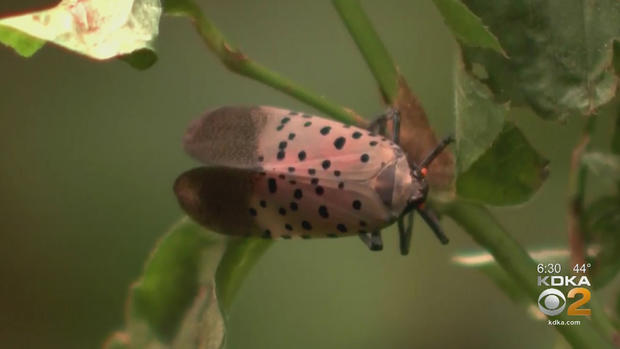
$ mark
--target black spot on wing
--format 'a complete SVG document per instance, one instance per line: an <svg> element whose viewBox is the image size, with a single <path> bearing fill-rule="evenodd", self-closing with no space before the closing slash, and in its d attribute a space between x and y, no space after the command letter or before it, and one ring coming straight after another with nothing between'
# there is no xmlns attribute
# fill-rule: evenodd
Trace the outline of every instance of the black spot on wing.
<svg viewBox="0 0 620 349"><path fill-rule="evenodd" d="M276 180L273 178L269 178L268 181L268 189L270 193L276 193L277 189L277 187Z"/></svg>
<svg viewBox="0 0 620 349"><path fill-rule="evenodd" d="M338 137L334 142L334 147L339 150L343 148L346 142L346 138L344 137Z"/></svg>
<svg viewBox="0 0 620 349"><path fill-rule="evenodd" d="M320 206L318 210L319 215L323 218L328 218L329 216L329 214L326 206Z"/></svg>

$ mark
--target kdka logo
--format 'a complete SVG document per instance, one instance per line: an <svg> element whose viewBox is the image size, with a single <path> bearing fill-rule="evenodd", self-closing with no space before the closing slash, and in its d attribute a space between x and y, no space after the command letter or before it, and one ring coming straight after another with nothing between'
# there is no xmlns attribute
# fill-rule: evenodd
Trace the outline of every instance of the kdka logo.
<svg viewBox="0 0 620 349"><path fill-rule="evenodd" d="M538 276L537 283L538 286L548 287L539 294L538 301L538 308L544 314L550 316L555 316L561 314L567 307L567 315L578 316L586 316L591 315L591 309L584 308L590 300L591 296L590 290L582 286L591 286L587 276L572 276L547 275L543 276ZM562 291L553 287L572 287L565 295Z"/></svg>

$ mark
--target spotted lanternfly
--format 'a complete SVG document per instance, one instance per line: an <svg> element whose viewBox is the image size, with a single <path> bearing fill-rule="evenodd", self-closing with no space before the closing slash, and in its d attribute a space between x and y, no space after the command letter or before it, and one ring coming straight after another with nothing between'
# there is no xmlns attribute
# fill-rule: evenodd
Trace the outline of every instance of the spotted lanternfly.
<svg viewBox="0 0 620 349"><path fill-rule="evenodd" d="M408 254L412 225L412 211L416 210L430 226L442 243L448 242L434 215L423 206L427 196L426 168L452 139L447 137L419 164L410 164L398 143L398 137L388 139L381 133L390 118L394 129L392 134L399 135L399 118L397 112L390 112L374 121L368 130L315 116L267 106L247 107L226 106L208 112L189 126L184 138L184 148L192 157L206 165L186 172L177 178L174 187L180 205L194 220L217 232L237 236L257 236L267 238L292 238L336 237L358 235L371 250L382 250L381 229L398 220L401 254Z"/></svg>

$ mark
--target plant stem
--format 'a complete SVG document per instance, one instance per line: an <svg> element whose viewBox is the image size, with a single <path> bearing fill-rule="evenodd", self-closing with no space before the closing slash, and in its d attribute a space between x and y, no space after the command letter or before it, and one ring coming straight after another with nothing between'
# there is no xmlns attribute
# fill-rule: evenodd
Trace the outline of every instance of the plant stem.
<svg viewBox="0 0 620 349"><path fill-rule="evenodd" d="M497 262L524 290L533 301L537 303L540 290L537 283L536 263L526 252L515 239L511 237L484 206L459 200L445 203L436 202L433 206L441 212L449 216L455 221L478 243L492 254ZM554 326L574 348L612 348L611 343L603 338L595 329L590 321L582 321L581 326ZM554 320L569 321L568 315L563 314L553 317Z"/></svg>
<svg viewBox="0 0 620 349"><path fill-rule="evenodd" d="M399 80L399 73L389 53L373 27L368 17L360 5L359 0L333 0L334 5L348 29L350 33L364 57L368 65L379 85L385 100L390 104L394 102L398 94Z"/></svg>
<svg viewBox="0 0 620 349"><path fill-rule="evenodd" d="M590 116L587 120L583 130L582 135L578 143L573 150L571 157L571 163L569 175L568 236L571 255L571 266L577 265L581 265L585 263L585 245L584 240L582 216L584 209L585 190L587 178L587 168L583 165L581 160L583 154L589 147L591 135L594 130L596 117Z"/></svg>
<svg viewBox="0 0 620 349"><path fill-rule="evenodd" d="M258 81L272 87L321 111L342 122L364 124L365 120L351 110L340 106L328 100L324 97L316 94L271 70L255 62L226 40L224 36L219 30L205 15L196 3L191 2L181 10L177 12L188 16L193 20L197 31L205 43L227 68L231 71Z"/></svg>

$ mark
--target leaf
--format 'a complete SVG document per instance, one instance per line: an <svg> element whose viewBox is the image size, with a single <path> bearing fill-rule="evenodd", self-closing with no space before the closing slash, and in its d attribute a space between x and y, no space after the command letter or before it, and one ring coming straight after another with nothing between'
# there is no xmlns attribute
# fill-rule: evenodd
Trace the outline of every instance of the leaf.
<svg viewBox="0 0 620 349"><path fill-rule="evenodd" d="M212 279L219 260L225 248L225 242L223 238L215 234L209 233L201 227L186 217L171 229L159 243L147 264L140 280L131 289L129 313L129 328L131 329L131 322L137 320L143 320L150 330L160 339L168 342L174 337L183 316L198 294L202 285L207 285Z"/></svg>
<svg viewBox="0 0 620 349"><path fill-rule="evenodd" d="M618 80L614 73L613 60L613 40L620 38L620 4L617 0L581 1L560 1L544 0L533 2L526 0L464 0L467 7L478 16L498 38L510 59L505 58L487 50L463 46L463 56L467 66L477 62L485 67L489 76L484 82L491 88L499 102L510 102L514 105L528 105L544 119L563 119L570 115L593 114L599 106L606 104L615 96Z"/></svg>
<svg viewBox="0 0 620 349"><path fill-rule="evenodd" d="M134 68L138 70L145 70L149 68L154 65L157 61L157 56L153 50L147 49L139 49L127 55L120 56L119 59L127 63Z"/></svg>
<svg viewBox="0 0 620 349"><path fill-rule="evenodd" d="M181 324L179 332L173 342L172 348L199 348L206 349L223 347L225 330L222 315L218 303L214 285L211 281L207 286L201 288L193 304L187 312Z"/></svg>
<svg viewBox="0 0 620 349"><path fill-rule="evenodd" d="M538 153L528 142L521 132L511 123L507 122L490 149L483 155L465 172L459 174L456 185L458 194L465 198L481 201L493 205L514 205L528 200L540 187L546 178L548 161L541 157Z"/></svg>
<svg viewBox="0 0 620 349"><path fill-rule="evenodd" d="M116 332L106 341L107 349L122 348L121 343L130 343L132 348L177 348L198 347L204 349L214 349L223 347L225 336L225 318L234 297L245 277L271 244L272 240L232 238L209 232L188 218L183 218L160 241L146 264L142 278L132 286L129 297L125 332Z"/></svg>
<svg viewBox="0 0 620 349"><path fill-rule="evenodd" d="M509 205L524 202L539 189L547 175L546 168L547 161L540 156L531 146L521 132L511 123L505 121L507 106L494 103L492 94L487 87L462 69L459 69L455 80L456 116L457 177L456 184L457 194L463 197L494 205Z"/></svg>
<svg viewBox="0 0 620 349"><path fill-rule="evenodd" d="M12 47L19 53L26 56L33 54L42 45L41 40L51 42L75 52L95 59L102 60L124 55L140 50L147 49L152 50L151 44L158 34L158 28L161 11L159 0L63 0L54 8L1 19L0 24L5 30L0 32L0 41ZM39 40L25 40L28 36Z"/></svg>
<svg viewBox="0 0 620 349"><path fill-rule="evenodd" d="M457 70L455 81L456 135L457 171L460 173L465 172L490 148L494 141L502 130L507 112L507 106L499 105L493 101L493 96L488 88L461 68Z"/></svg>
<svg viewBox="0 0 620 349"><path fill-rule="evenodd" d="M490 49L506 57L505 52L497 38L483 23L480 18L473 13L459 0L433 0L437 8L444 18L445 22L460 43L467 46L477 47Z"/></svg>
<svg viewBox="0 0 620 349"><path fill-rule="evenodd" d="M600 250L593 262L593 285L598 288L602 287L614 278L620 270L620 195L615 195L601 198L589 205L584 214L585 234L584 238L588 245L596 247Z"/></svg>
<svg viewBox="0 0 620 349"><path fill-rule="evenodd" d="M20 55L27 58L31 56L44 46L45 41L31 36L24 33L18 30L8 27L0 25L0 42L12 48Z"/></svg>

